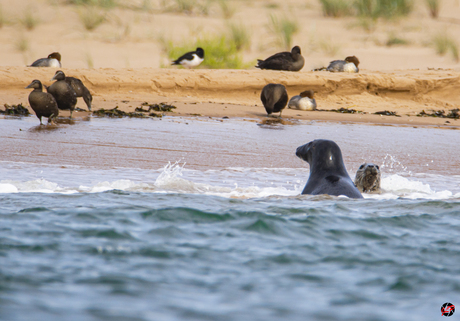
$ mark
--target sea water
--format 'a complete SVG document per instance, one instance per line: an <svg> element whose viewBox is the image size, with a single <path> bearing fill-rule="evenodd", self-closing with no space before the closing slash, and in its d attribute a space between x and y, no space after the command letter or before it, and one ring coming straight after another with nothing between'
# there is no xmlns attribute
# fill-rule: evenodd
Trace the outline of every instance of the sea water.
<svg viewBox="0 0 460 321"><path fill-rule="evenodd" d="M442 318L440 308L446 302L460 305L460 181L459 152L454 143L459 141L460 131L443 129L304 122L268 125L242 120L165 119L161 121L93 119L47 131L35 126L36 119L0 119L0 135L3 153L0 163L0 320L433 320ZM334 139L342 149L351 178L361 163L372 160L382 169L382 194L371 194L360 200L341 197L300 195L308 177L308 165L295 157L295 147L317 138ZM81 158L71 156L71 146L83 149ZM32 141L41 148L34 154L25 146Z"/></svg>

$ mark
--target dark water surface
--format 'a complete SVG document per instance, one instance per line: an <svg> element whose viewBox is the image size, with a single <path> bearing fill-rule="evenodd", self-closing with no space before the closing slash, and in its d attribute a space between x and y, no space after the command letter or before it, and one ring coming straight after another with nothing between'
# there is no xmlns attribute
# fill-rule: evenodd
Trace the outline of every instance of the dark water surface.
<svg viewBox="0 0 460 321"><path fill-rule="evenodd" d="M0 136L4 153L0 157L0 320L354 320L443 320L439 307L446 302L460 305L460 181L459 152L451 143L460 139L458 131L420 128L332 124L300 124L291 126L265 127L249 122L174 121L126 120L121 121L97 120L60 127L52 132L36 128L29 120L0 120ZM308 177L308 166L292 156L296 146L317 138L333 139L340 144L351 176L364 160L381 164L383 195L368 195L362 200L322 196L298 196ZM183 131L180 141L171 134ZM179 160L188 164L169 164ZM79 142L80 150L73 148Z"/></svg>

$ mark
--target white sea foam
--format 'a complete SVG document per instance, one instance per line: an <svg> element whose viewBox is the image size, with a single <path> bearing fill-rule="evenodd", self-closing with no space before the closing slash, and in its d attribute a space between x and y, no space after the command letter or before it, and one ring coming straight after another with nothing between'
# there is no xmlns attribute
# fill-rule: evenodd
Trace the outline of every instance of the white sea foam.
<svg viewBox="0 0 460 321"><path fill-rule="evenodd" d="M284 168L231 168L220 170L210 170L202 171L185 169L185 164L167 163L165 167L157 171L113 169L104 172L96 171L89 173L87 168L72 168L56 176L27 180L6 180L0 181L0 193L59 193L63 194L78 193L99 193L114 190L149 193L186 193L211 195L229 198L264 198L273 196L286 197L296 196L300 194L308 178L308 169ZM460 191L455 187L459 184L452 185L452 178L438 175L411 174L403 171L402 173L382 175L382 194L364 194L364 198L379 199L395 199L400 198L419 199L441 199L460 198ZM451 183L446 189L443 182ZM48 170L44 173L54 173Z"/></svg>

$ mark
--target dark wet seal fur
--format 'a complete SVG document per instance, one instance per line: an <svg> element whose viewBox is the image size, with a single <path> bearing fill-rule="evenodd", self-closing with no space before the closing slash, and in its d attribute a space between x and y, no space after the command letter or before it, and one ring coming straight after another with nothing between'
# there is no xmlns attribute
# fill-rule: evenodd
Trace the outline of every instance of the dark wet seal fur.
<svg viewBox="0 0 460 321"><path fill-rule="evenodd" d="M31 88L35 89L29 94L28 100L31 107L40 121L41 126L42 124L42 117L48 117L48 123L52 123L55 118L59 115L59 111L57 103L54 97L50 94L46 92L43 92L43 86L39 80L34 80L25 88Z"/></svg>
<svg viewBox="0 0 460 321"><path fill-rule="evenodd" d="M77 97L82 97L84 100L86 104L89 111L91 111L92 103L92 96L90 92L80 79L73 77L65 77L65 81L72 87L75 92Z"/></svg>
<svg viewBox="0 0 460 321"><path fill-rule="evenodd" d="M302 194L320 195L325 194L336 196L344 195L350 198L362 198L361 194L352 181L347 172L344 165L340 148L335 142L328 140L315 140L297 148L295 155L310 164L310 175Z"/></svg>
<svg viewBox="0 0 460 321"><path fill-rule="evenodd" d="M288 100L288 95L285 86L280 84L268 84L262 89L261 96L261 100L264 106L268 116L275 112L279 112L281 117L282 110L286 107Z"/></svg>
<svg viewBox="0 0 460 321"><path fill-rule="evenodd" d="M365 163L360 166L356 174L355 178L354 183L360 192L369 193L381 193L380 180L381 182L381 173L378 165L371 163Z"/></svg>
<svg viewBox="0 0 460 321"><path fill-rule="evenodd" d="M72 118L72 114L75 108L77 101L77 95L74 89L66 82L66 78L65 73L59 70L54 76L51 80L56 80L51 86L47 87L48 93L52 94L56 100L59 109L64 110L70 110L70 118Z"/></svg>
<svg viewBox="0 0 460 321"><path fill-rule="evenodd" d="M281 52L271 56L264 60L258 59L258 64L255 68L275 70L292 71L298 71L302 69L305 62L304 58L301 54L301 50L299 46L296 46L291 49L291 52Z"/></svg>

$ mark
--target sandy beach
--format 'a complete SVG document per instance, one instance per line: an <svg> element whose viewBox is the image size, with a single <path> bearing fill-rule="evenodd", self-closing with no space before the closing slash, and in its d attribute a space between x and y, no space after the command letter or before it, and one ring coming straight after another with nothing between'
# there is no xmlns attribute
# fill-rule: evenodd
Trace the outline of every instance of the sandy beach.
<svg viewBox="0 0 460 321"><path fill-rule="evenodd" d="M408 16L390 20L380 19L373 21L372 28L364 28L358 18L347 16L336 18L324 16L320 1L227 1L231 15L215 2L210 2L206 12L199 11L196 6L192 11L178 12L172 0L168 5L161 1L119 1L108 7L100 6L91 7L74 5L65 1L23 1L1 0L3 22L0 32L0 56L0 106L23 103L26 107L29 90L23 89L35 78L47 85L57 69L25 67L37 59L57 50L62 54L63 71L68 75L80 78L94 95L93 110L117 108L130 113L143 103L168 103L178 107L168 116L225 117L259 120L265 119L265 112L259 98L261 89L268 83L280 83L286 86L290 97L308 89L315 90L319 111L307 112L286 109L283 114L285 120L294 119L395 124L421 126L428 125L452 128L459 127L456 119L415 116L424 112L428 114L443 110L446 115L460 106L460 63L449 51L439 55L433 44L437 35L444 34L456 40L460 34L460 5L458 0L446 0L441 3L438 19L432 19L424 2L414 2L412 11ZM181 67L171 66L164 47L165 40L175 44L188 43L211 35L225 33L229 24L238 24L247 29L250 45L239 53L245 63L253 64L257 58L265 58L276 52L287 50L276 41L277 37L269 25L272 16L288 17L297 23L298 32L293 35L292 43L301 46L306 62L301 72L285 72L262 70L251 67L241 70L211 69L201 66L195 70L186 70ZM310 71L335 59L341 59L350 54L358 56L361 62L359 74L346 74ZM104 15L103 22L92 30L85 29L82 16L91 8ZM337 109L356 110L354 114L330 112ZM394 112L397 116L375 115L383 111ZM395 38L405 40L396 45L389 45ZM77 107L86 109L83 101L79 100ZM75 117L85 117L88 113L78 112ZM69 114L64 111L60 115L65 117ZM25 23L33 20L32 26Z"/></svg>

